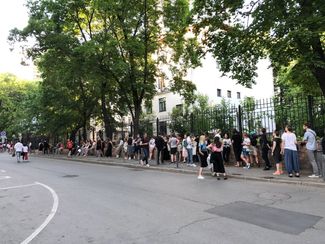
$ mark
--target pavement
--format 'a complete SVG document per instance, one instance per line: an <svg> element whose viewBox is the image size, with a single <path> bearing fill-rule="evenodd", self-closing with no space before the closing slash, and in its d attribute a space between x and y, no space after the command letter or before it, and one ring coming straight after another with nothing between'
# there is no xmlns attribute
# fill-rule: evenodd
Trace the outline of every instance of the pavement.
<svg viewBox="0 0 325 244"><path fill-rule="evenodd" d="M232 178L244 180L260 181L264 182L289 184L310 186L321 187L325 187L325 182L323 178L311 178L307 177L312 173L308 170L302 170L299 178L295 177L291 178L285 173L279 176L273 176L274 168L267 171L263 170L263 168L253 167L247 170L240 167L235 167L230 165L226 165L226 171L228 178ZM50 155L36 154L31 155L33 156L40 157L44 157L65 160L99 164L115 166L120 166L132 168L143 168L149 170L155 170L174 173L192 174L197 175L199 167L189 167L183 163L179 163L177 166L175 163L171 164L167 161L163 164L157 165L156 161L154 160L150 162L150 167L140 165L139 161L134 159L128 160L123 158L107 157L102 157L98 158L94 156L89 156L85 157L81 156L74 156L69 158L65 155L49 154ZM203 172L204 177L212 177L210 169L207 168ZM199 166L199 163L196 164Z"/></svg>
<svg viewBox="0 0 325 244"><path fill-rule="evenodd" d="M184 167L185 173L171 173L177 171L168 165L147 168L139 166L134 162L112 159L112 163L102 159L97 162L96 158L78 159L56 158L52 156L38 157L32 156L29 163L16 163L16 159L5 153L0 153L0 244L42 244L46 243L69 244L87 244L91 243L102 244L149 244L153 243L202 244L208 243L235 244L277 244L281 243L290 244L324 244L325 228L325 188L301 185L283 184L237 179L219 180L206 174L205 180L197 180L195 169ZM171 172L161 172L169 168Z"/></svg>

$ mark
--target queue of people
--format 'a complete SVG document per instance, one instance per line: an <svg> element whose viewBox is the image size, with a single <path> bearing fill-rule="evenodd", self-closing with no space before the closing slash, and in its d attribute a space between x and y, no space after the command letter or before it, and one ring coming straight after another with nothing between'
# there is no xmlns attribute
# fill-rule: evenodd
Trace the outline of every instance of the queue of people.
<svg viewBox="0 0 325 244"><path fill-rule="evenodd" d="M150 137L145 133L135 137L129 136L125 138L120 138L114 143L109 139L105 140L99 139L95 141L90 140L82 141L76 145L69 138L66 143L59 142L53 147L45 140L38 144L38 152L45 154L51 153L61 154L66 148L68 157L77 156L87 157L89 155L93 155L97 157L109 157L124 158L126 160L138 160L140 165L150 167L154 159L157 165L166 163L173 164L183 163L190 167L197 167L199 164L198 179L204 179L203 173L203 169L208 167L211 171L212 176L216 176L219 180L221 175L226 181L227 177L224 163L230 163L230 159L231 151L233 151L235 167L243 167L246 171L253 167L261 167L260 154L264 165L264 170L270 170L272 167L269 156L271 156L275 165L275 170L272 174L276 176L284 174L283 162L289 178L290 177L300 177L300 167L297 138L292 128L288 125L281 136L278 130L273 131L271 141L268 136L266 129L262 128L259 132L241 133L234 128L231 134L227 132L223 133L219 129L212 133L205 132L200 135L195 136L189 133L183 134L159 135L155 137ZM308 159L312 167L313 173L309 178L318 178L322 177L322 171L321 164L317 158L317 136L314 130L312 130L310 124L306 123L303 126L305 131L303 141L300 146L306 145L306 150ZM19 142L0 144L0 151L5 150L17 157L17 163L22 159L27 161L31 146ZM325 158L325 137L321 142Z"/></svg>

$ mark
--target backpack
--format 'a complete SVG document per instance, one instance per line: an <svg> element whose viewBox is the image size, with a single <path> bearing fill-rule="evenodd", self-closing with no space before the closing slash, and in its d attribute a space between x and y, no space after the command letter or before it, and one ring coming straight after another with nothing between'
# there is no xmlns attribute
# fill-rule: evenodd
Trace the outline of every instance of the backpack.
<svg viewBox="0 0 325 244"><path fill-rule="evenodd" d="M183 147L187 148L186 147L188 146L187 139L184 139L183 142Z"/></svg>
<svg viewBox="0 0 325 244"><path fill-rule="evenodd" d="M250 136L251 144L252 146L256 147L257 145L257 138L256 134L254 134Z"/></svg>

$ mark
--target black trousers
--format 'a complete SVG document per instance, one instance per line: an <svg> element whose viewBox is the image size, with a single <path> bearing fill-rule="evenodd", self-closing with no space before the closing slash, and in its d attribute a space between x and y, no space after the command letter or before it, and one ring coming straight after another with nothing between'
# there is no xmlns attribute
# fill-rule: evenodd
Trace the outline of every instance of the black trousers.
<svg viewBox="0 0 325 244"><path fill-rule="evenodd" d="M164 161L164 158L162 153L163 151L163 149L157 148L157 165L160 164L160 160L161 158L161 163L165 162Z"/></svg>
<svg viewBox="0 0 325 244"><path fill-rule="evenodd" d="M223 150L223 158L225 162L229 162L230 148L231 147L224 147Z"/></svg>
<svg viewBox="0 0 325 244"><path fill-rule="evenodd" d="M263 159L265 163L265 167L271 167L271 164L268 157L268 153L269 149L267 148L262 148L262 159Z"/></svg>

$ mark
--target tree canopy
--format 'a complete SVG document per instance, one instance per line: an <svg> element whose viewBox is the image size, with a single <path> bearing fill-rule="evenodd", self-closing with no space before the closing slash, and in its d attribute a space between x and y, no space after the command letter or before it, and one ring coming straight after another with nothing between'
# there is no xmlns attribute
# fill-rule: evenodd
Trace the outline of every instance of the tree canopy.
<svg viewBox="0 0 325 244"><path fill-rule="evenodd" d="M283 68L289 68L290 77L297 84L307 84L314 87L316 83L325 96L325 14L325 5L323 0L308 1L304 0L295 1L289 0L254 0L250 1L242 0L222 0L218 1L210 0L194 0L193 23L196 33L202 35L202 43L208 51L212 52L218 63L221 70L242 84L250 87L255 81L258 59L269 57L276 74Z"/></svg>
<svg viewBox="0 0 325 244"><path fill-rule="evenodd" d="M147 100L151 100L156 91L155 83L157 77L167 75L159 68L163 64L170 65L173 72L170 78L173 91L178 92L185 96L192 96L195 87L191 82L184 80L186 69L192 63L185 54L185 46L192 47L197 43L183 37L187 29L189 17L189 5L187 0L166 1L162 4L157 0L130 1L122 0L95 0L77 1L61 0L57 1L37 0L29 0L27 6L30 12L29 24L23 30L13 29L9 38L14 43L22 43L31 37L35 39L36 43L27 49L27 54L37 60L45 85L55 88L72 90L85 98L90 94L99 102L101 109L100 117L104 120L106 132L111 134L116 115L130 114L137 132L143 103ZM61 93L67 95L66 99L70 99L72 94ZM89 106L95 106L95 101L91 101ZM89 110L86 117L93 115ZM161 50L172 50L166 53ZM179 13L177 15L171 14L175 12Z"/></svg>

